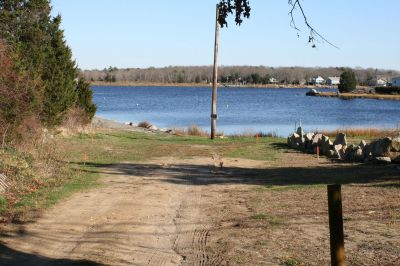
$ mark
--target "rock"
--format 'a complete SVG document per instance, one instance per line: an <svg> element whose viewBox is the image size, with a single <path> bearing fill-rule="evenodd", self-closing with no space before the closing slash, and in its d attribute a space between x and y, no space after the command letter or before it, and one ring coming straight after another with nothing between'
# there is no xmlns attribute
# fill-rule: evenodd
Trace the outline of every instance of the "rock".
<svg viewBox="0 0 400 266"><path fill-rule="evenodd" d="M343 150L343 145L339 144L334 144L333 147L334 145L334 150L337 151L341 150L342 148Z"/></svg>
<svg viewBox="0 0 400 266"><path fill-rule="evenodd" d="M299 146L299 142L298 142L300 137L301 136L296 133L293 133L292 135L288 137L288 145L293 148L298 148Z"/></svg>
<svg viewBox="0 0 400 266"><path fill-rule="evenodd" d="M365 140L361 140L361 141L359 145L360 148L363 149L364 149L367 144Z"/></svg>
<svg viewBox="0 0 400 266"><path fill-rule="evenodd" d="M344 147L348 146L347 145L347 141L346 134L342 133L338 133L335 140L333 144L336 145L340 144Z"/></svg>
<svg viewBox="0 0 400 266"><path fill-rule="evenodd" d="M333 145L334 149L333 149L335 153L335 157L338 159L344 159L345 155L345 151L342 145L340 144L336 145Z"/></svg>
<svg viewBox="0 0 400 266"><path fill-rule="evenodd" d="M344 160L352 160L353 154L355 150L356 146L352 144L350 145L345 149L345 153L343 157Z"/></svg>
<svg viewBox="0 0 400 266"><path fill-rule="evenodd" d="M397 137L393 139L391 145L391 151L394 152L400 152L400 137Z"/></svg>
<svg viewBox="0 0 400 266"><path fill-rule="evenodd" d="M321 146L321 154L328 156L330 155L330 151L333 147L333 143L332 142L329 138L328 136L323 136L320 143L321 143L320 148Z"/></svg>
<svg viewBox="0 0 400 266"><path fill-rule="evenodd" d="M390 157L375 157L373 161L376 163L381 164L390 164L391 162L391 161Z"/></svg>
<svg viewBox="0 0 400 266"><path fill-rule="evenodd" d="M321 140L323 135L321 134L315 134L312 141L312 146L314 147L318 146L319 141Z"/></svg>
<svg viewBox="0 0 400 266"><path fill-rule="evenodd" d="M296 133L301 136L305 135L304 134L304 132L301 126L300 125L297 129Z"/></svg>
<svg viewBox="0 0 400 266"><path fill-rule="evenodd" d="M304 145L305 149L310 150L312 150L313 146L312 148L313 136L314 138L314 133L307 133L304 137L305 141Z"/></svg>
<svg viewBox="0 0 400 266"><path fill-rule="evenodd" d="M309 90L306 94L306 96L316 96L320 94L316 89L313 89Z"/></svg>
<svg viewBox="0 0 400 266"><path fill-rule="evenodd" d="M399 164L400 162L400 154L399 156L392 158L391 159L393 163Z"/></svg>
<svg viewBox="0 0 400 266"><path fill-rule="evenodd" d="M152 125L151 126L147 128L150 130L151 130L155 131L159 129L155 126L153 125Z"/></svg>
<svg viewBox="0 0 400 266"><path fill-rule="evenodd" d="M304 144L305 140L303 136L304 135L297 134L298 136L295 140L298 146L300 147L304 147Z"/></svg>
<svg viewBox="0 0 400 266"><path fill-rule="evenodd" d="M390 152L389 158L390 157L392 161L397 162L399 162L400 160L400 152Z"/></svg>
<svg viewBox="0 0 400 266"><path fill-rule="evenodd" d="M355 160L353 161L361 162L365 159L364 158L363 150L359 145L358 148L357 146L353 152L352 157Z"/></svg>
<svg viewBox="0 0 400 266"><path fill-rule="evenodd" d="M315 134L311 132L312 133L307 133L305 136L305 140L308 141L312 141Z"/></svg>
<svg viewBox="0 0 400 266"><path fill-rule="evenodd" d="M372 142L364 147L363 152L365 155L370 154L374 157L389 157L391 149L392 139L388 137L385 138L376 140Z"/></svg>
<svg viewBox="0 0 400 266"><path fill-rule="evenodd" d="M340 159L340 156L338 152L334 150L330 150L328 156L328 157L336 159Z"/></svg>

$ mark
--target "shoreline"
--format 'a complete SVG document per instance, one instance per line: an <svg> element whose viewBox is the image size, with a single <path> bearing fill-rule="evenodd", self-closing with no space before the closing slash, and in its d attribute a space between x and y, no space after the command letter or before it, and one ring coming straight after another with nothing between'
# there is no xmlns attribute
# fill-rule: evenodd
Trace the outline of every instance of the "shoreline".
<svg viewBox="0 0 400 266"><path fill-rule="evenodd" d="M319 92L319 93L315 95L310 95L313 97L322 97L335 98L339 98L344 100L359 99L366 99L385 100L391 100L400 101L400 95L393 95L379 94L373 93L375 94L359 93L339 93L341 94L330 92Z"/></svg>
<svg viewBox="0 0 400 266"><path fill-rule="evenodd" d="M95 116L91 123L94 128L113 130L122 130L147 133L160 133L183 136L188 134L184 133L188 127L159 128L155 125L151 123L151 127L147 128L141 127L137 124L132 122L132 125L103 117ZM367 138L382 137L386 136L390 132L399 132L399 127L381 127L345 126L343 127L339 127L332 129L323 128L316 131L330 136L342 132L351 137L363 137ZM255 130L249 131L243 130L245 131L228 134L220 133L218 138L241 137L252 137L256 138L264 135L270 137L283 139L287 137L286 135L281 135L274 132L265 132L261 130ZM207 130L203 132L209 134ZM195 137L199 135L191 135Z"/></svg>
<svg viewBox="0 0 400 266"><path fill-rule="evenodd" d="M211 88L212 86L211 84L199 83L153 83L117 82L113 83L105 82L91 82L89 86L114 87L186 87ZM241 86L219 84L217 88L252 88L275 89L337 89L337 86L325 86L303 85L278 85L274 84L256 85L239 85Z"/></svg>

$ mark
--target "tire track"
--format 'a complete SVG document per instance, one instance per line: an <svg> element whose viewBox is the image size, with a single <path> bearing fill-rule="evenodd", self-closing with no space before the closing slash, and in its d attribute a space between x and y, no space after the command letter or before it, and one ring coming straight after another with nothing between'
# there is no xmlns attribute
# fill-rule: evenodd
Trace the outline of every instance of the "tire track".
<svg viewBox="0 0 400 266"><path fill-rule="evenodd" d="M207 221L203 219L201 210L202 192L202 188L198 186L193 189L193 185L187 184L187 191L184 199L181 203L174 220L177 232L177 236L174 243L174 249L182 258L182 265L208 266L217 265L221 265L224 260L223 255L213 249L209 242L210 232L212 225ZM189 181L193 183L194 179Z"/></svg>

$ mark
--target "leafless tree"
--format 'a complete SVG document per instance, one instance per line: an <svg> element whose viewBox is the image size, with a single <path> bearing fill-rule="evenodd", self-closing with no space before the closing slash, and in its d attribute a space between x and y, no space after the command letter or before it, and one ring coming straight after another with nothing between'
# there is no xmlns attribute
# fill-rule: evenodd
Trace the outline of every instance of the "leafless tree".
<svg viewBox="0 0 400 266"><path fill-rule="evenodd" d="M218 5L219 9L219 24L223 27L228 26L227 17L231 14L235 13L235 21L237 25L240 25L243 21L244 18L249 18L251 11L250 0L220 0ZM289 14L290 18L290 26L299 32L301 31L297 24L295 20L295 13L299 12L302 17L305 24L309 31L309 36L308 41L314 49L316 46L316 42L322 41L336 48L339 48L328 40L321 34L310 24L306 14L300 1L301 0L288 0L288 4L290 8Z"/></svg>

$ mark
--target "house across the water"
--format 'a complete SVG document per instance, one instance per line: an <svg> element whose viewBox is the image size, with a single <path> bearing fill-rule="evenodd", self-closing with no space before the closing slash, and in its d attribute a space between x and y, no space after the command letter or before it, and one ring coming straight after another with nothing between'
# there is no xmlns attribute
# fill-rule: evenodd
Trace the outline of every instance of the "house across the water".
<svg viewBox="0 0 400 266"><path fill-rule="evenodd" d="M340 77L328 77L326 81L326 84L330 86L339 85L340 83Z"/></svg>
<svg viewBox="0 0 400 266"><path fill-rule="evenodd" d="M392 78L392 86L400 86L400 76L398 77L396 77Z"/></svg>
<svg viewBox="0 0 400 266"><path fill-rule="evenodd" d="M311 79L311 83L315 85L320 85L325 83L325 79L320 76L316 76Z"/></svg>
<svg viewBox="0 0 400 266"><path fill-rule="evenodd" d="M371 80L368 83L369 86L380 87L386 87L388 82L386 82L388 81L382 78L376 78Z"/></svg>

